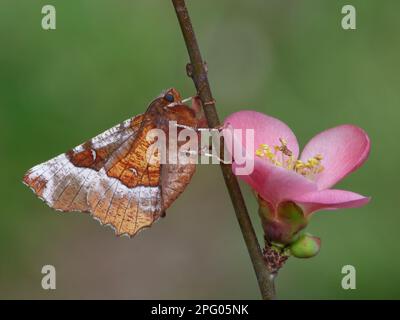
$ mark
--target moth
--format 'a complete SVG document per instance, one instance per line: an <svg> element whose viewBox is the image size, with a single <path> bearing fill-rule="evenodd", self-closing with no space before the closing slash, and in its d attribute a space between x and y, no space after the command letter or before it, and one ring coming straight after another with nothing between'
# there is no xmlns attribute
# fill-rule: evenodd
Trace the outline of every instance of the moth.
<svg viewBox="0 0 400 320"><path fill-rule="evenodd" d="M50 207L63 212L77 211L89 213L103 225L108 225L114 228L117 235L133 236L143 229L149 227L161 217L165 216L166 210L183 191L189 183L195 171L195 164L189 163L162 164L157 157L151 161L146 156L152 144L146 135L154 128L160 129L167 133L170 121L175 121L179 128L198 128L203 120L199 108L200 104L191 108L183 102L177 89L171 88L152 101L144 114L137 115L109 129L88 141L48 161L35 166L25 174L23 181L41 199Z"/></svg>

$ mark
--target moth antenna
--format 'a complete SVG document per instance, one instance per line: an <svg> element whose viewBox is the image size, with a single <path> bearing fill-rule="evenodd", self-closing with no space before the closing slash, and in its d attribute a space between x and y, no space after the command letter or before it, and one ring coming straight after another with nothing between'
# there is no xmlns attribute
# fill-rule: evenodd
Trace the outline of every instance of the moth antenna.
<svg viewBox="0 0 400 320"><path fill-rule="evenodd" d="M210 153L204 153L201 155L206 156L211 158L215 158L219 161L224 164L232 164L232 162L230 161L225 161L219 157Z"/></svg>
<svg viewBox="0 0 400 320"><path fill-rule="evenodd" d="M193 96L186 98L181 101L183 103L185 103L192 100Z"/></svg>

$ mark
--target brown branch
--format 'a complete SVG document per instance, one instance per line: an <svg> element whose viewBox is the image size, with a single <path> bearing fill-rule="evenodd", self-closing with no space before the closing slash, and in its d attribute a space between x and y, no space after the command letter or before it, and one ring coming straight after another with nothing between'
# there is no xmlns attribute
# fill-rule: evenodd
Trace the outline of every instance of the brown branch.
<svg viewBox="0 0 400 320"><path fill-rule="evenodd" d="M235 176L232 174L231 165L221 163L221 168L241 230L255 271L260 289L261 293L263 299L271 299L275 296L273 278L266 268L257 238L248 213L238 182ZM209 127L218 127L220 123L208 80L207 73L200 51L186 5L184 0L171 0L175 9L183 35L191 63L187 66L188 73L192 78L202 103Z"/></svg>

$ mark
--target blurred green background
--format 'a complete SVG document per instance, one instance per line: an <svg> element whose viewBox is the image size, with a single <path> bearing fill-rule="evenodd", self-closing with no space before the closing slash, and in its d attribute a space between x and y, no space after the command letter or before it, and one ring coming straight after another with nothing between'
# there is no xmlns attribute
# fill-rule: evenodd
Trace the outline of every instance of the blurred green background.
<svg viewBox="0 0 400 320"><path fill-rule="evenodd" d="M26 170L92 137L119 122L145 110L149 101L167 87L175 87L186 96L195 94L192 81L185 76L185 65L188 60L180 30L170 1L106 0L0 0L0 166L2 170L0 240L0 298L163 298L208 298L259 299L259 293L254 273L218 166L200 166L190 186L168 212L167 217L134 239L115 237L111 229L102 227L86 215L56 213L39 200L20 181ZM189 0L188 4L203 54L209 68L209 75L221 118L243 108L255 109L284 120L298 136L301 145L321 130L344 123L353 123L365 129L372 139L372 153L365 166L337 186L373 197L372 202L366 207L335 212L321 212L315 215L307 231L322 237L322 250L318 256L309 260L290 259L277 278L277 297L281 299L313 299L400 298L399 215L398 165L399 148L395 140L399 138L400 1L396 0L377 1L265 0L231 1ZM357 31L346 31L341 28L341 6L351 3L357 8ZM57 30L44 32L41 27L41 7L46 4L55 5L57 12ZM41 287L41 267L47 264L55 265L57 272L57 290L44 291ZM341 289L342 265L355 265L357 272L357 290ZM247 186L242 186L260 238L262 234L256 212L256 204Z"/></svg>

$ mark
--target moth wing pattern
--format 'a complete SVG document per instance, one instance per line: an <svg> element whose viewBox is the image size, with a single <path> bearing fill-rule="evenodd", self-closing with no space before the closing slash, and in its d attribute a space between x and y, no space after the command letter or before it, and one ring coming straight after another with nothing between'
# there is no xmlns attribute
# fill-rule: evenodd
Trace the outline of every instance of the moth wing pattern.
<svg viewBox="0 0 400 320"><path fill-rule="evenodd" d="M193 175L194 175L196 168L196 164L164 164L161 166L162 186L162 197L163 209L170 207L172 203L176 200L185 189L190 182Z"/></svg>
<svg viewBox="0 0 400 320"><path fill-rule="evenodd" d="M178 102L172 106L161 96L154 100L145 113L127 120L109 129L86 142L56 157L34 167L25 174L23 181L40 198L49 206L57 210L67 212L73 211L88 212L102 224L111 226L118 235L134 236L137 232L152 225L156 220L165 215L165 211L184 190L189 183L195 171L195 163L160 164L160 155L147 134L151 129L161 129L168 133L168 122L173 120L196 129L197 122L194 111L187 106L180 103L180 94L174 89L169 89L166 94L173 95Z"/></svg>
<svg viewBox="0 0 400 320"><path fill-rule="evenodd" d="M90 140L56 157L34 167L25 174L23 181L40 198L49 206L57 210L67 212L74 211L89 212L103 224L112 226L118 235L125 234L132 236L140 229L151 224L154 220L154 210L150 210L149 201L157 208L160 197L160 188L156 187L149 189L145 187L129 188L116 178L107 176L105 168L116 154L120 155L126 150L123 160L128 153L133 153L132 147L143 122L143 115L139 115L127 120L109 129ZM125 219L112 218L126 215Z"/></svg>
<svg viewBox="0 0 400 320"><path fill-rule="evenodd" d="M114 152L99 172L100 178L96 180L90 189L87 198L88 203L94 216L103 224L111 225L115 230L117 235L125 234L132 236L142 229L149 227L161 216L162 209L160 178L160 160L148 151L152 146L152 141L146 140L147 132L155 127L152 122L146 122L140 129L135 136L130 138ZM150 155L149 159L146 158Z"/></svg>

